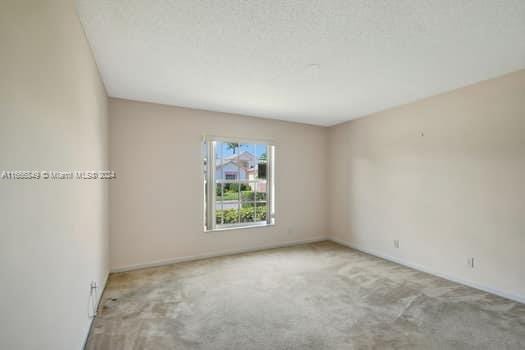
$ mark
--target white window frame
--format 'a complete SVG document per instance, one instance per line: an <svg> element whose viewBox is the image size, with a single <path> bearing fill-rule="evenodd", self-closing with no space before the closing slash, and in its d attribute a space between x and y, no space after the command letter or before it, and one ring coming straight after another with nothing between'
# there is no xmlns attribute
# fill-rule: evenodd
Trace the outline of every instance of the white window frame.
<svg viewBox="0 0 525 350"><path fill-rule="evenodd" d="M250 140L226 137L207 136L203 138L203 166L204 164L203 179L204 189L203 212L204 230L205 232L270 226L275 224L275 146L271 141L265 140ZM231 224L225 224L217 225L216 220L216 196L217 182L215 174L216 166L216 147L218 142L223 142L243 144L265 144L267 157L266 192L266 221L252 222L242 222ZM240 173L236 180L231 180L221 179L222 183L239 183L239 210L241 201L240 183L257 183L262 180L240 180ZM258 200L254 197L254 204Z"/></svg>

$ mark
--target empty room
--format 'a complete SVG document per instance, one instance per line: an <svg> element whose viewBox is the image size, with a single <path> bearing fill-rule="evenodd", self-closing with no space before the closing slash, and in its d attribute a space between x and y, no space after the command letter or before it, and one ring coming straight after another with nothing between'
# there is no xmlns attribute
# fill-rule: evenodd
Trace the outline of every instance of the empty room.
<svg viewBox="0 0 525 350"><path fill-rule="evenodd" d="M0 350L195 350L525 349L525 0L332 0L276 1L254 0L0 0Z"/></svg>

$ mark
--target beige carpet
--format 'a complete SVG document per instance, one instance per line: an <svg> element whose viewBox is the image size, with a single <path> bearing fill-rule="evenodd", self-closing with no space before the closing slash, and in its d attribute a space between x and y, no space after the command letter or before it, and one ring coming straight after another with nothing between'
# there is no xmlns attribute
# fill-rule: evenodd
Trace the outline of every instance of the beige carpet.
<svg viewBox="0 0 525 350"><path fill-rule="evenodd" d="M525 305L514 302L367 255L330 242L318 243L210 259L111 275L101 303L101 309L88 341L87 349L142 349L271 349L525 349Z"/></svg>

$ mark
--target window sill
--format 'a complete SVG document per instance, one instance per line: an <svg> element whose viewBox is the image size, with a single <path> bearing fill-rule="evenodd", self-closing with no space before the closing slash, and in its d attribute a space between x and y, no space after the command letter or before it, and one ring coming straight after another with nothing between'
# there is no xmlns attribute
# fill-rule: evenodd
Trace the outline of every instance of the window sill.
<svg viewBox="0 0 525 350"><path fill-rule="evenodd" d="M225 231L243 229L262 228L266 227L273 226L276 224L274 223L262 223L260 224L244 225L242 224L229 226L221 227L213 229L205 229L204 232L208 233L220 231Z"/></svg>

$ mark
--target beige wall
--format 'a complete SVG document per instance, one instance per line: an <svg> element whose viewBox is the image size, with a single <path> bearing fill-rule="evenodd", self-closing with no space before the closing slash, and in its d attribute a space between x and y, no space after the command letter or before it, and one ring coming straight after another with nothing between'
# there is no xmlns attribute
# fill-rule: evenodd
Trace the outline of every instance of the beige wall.
<svg viewBox="0 0 525 350"><path fill-rule="evenodd" d="M175 260L179 258L214 254L321 238L325 236L326 216L326 190L324 186L326 166L326 128L212 112L115 99L110 99L110 162L118 177L111 185L110 205L111 209L111 267L115 269ZM276 226L255 228L204 233L202 219L203 205L201 143L203 134L273 140L276 145Z"/></svg>
<svg viewBox="0 0 525 350"><path fill-rule="evenodd" d="M462 281L499 292L525 301L525 117L525 70L509 75L332 127L329 136L330 168L330 232L333 237L356 247ZM467 267L467 257L475 257L475 269ZM400 240L400 249L394 248L393 240Z"/></svg>
<svg viewBox="0 0 525 350"><path fill-rule="evenodd" d="M111 183L111 230L110 239L112 268L117 270L197 256L210 255L282 244L299 241L319 239L325 237L326 217L325 161L327 128L233 115L115 99L110 99L109 109L110 119L110 167L117 172L117 179ZM204 134L212 135L274 140L276 147L276 211L277 220L276 226L203 233L202 213L203 207L201 141Z"/></svg>
<svg viewBox="0 0 525 350"><path fill-rule="evenodd" d="M86 337L91 320L88 316L89 286L92 279L103 285L107 272L108 214L107 184L100 181L0 180L0 349L42 349L65 350L80 349ZM0 4L0 170L94 170L107 168L107 98L74 8L74 1L48 0L4 0Z"/></svg>

